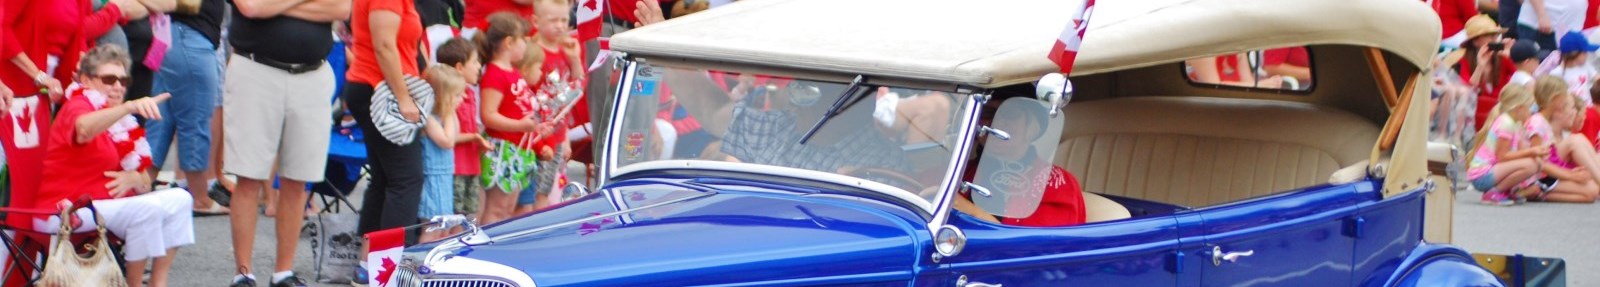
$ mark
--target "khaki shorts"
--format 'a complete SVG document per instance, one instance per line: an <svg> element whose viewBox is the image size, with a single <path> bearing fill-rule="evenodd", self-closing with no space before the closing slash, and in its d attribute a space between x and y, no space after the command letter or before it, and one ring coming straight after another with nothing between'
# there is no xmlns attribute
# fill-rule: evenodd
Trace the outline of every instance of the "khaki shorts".
<svg viewBox="0 0 1600 287"><path fill-rule="evenodd" d="M335 79L330 67L325 64L315 71L296 74L261 64L235 54L226 70L224 84L224 128L231 132L224 133L224 172L241 177L262 180L271 179L274 166L278 166L278 175L284 178L308 182L323 181L332 124L332 111L331 98L335 90Z"/></svg>

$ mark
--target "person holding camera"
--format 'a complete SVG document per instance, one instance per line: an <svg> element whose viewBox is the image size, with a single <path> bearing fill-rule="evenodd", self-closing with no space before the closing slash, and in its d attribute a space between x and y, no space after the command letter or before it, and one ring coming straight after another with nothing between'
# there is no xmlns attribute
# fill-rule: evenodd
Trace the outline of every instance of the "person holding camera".
<svg viewBox="0 0 1600 287"><path fill-rule="evenodd" d="M1478 100L1474 122L1474 129L1481 128L1489 111L1498 101L1500 90L1508 83L1515 71L1515 65L1511 60L1506 48L1516 41L1502 38L1501 34L1506 31L1487 15L1477 15L1465 22L1465 30L1468 38L1459 49L1446 55L1440 64L1450 67L1466 83L1475 89L1478 96Z"/></svg>

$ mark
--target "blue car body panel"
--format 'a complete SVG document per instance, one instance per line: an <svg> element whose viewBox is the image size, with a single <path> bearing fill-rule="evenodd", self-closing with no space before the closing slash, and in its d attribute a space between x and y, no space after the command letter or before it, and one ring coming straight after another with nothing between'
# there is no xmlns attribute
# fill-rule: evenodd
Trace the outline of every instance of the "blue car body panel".
<svg viewBox="0 0 1600 287"><path fill-rule="evenodd" d="M968 240L963 252L952 257L935 259L925 215L888 200L878 200L838 186L805 185L795 179L752 175L689 176L689 171L664 171L613 181L601 191L539 212L485 227L487 234L496 236L578 220L585 221L460 251L458 255L501 264L526 272L541 286L671 286L694 285L735 286L949 286L965 278L966 282L1032 286L1411 286L1495 281L1458 249L1421 242L1424 192L1418 191L1385 199L1375 190L1381 180L1311 187L1197 210L1145 201L1134 202L1150 212L1142 217L1056 228L1016 227L989 223L955 212L947 223L964 231ZM1220 247L1223 252L1254 251L1232 262L1213 263L1213 251ZM431 243L410 248L410 252L424 252ZM599 216L642 207L614 216Z"/></svg>
<svg viewBox="0 0 1600 287"><path fill-rule="evenodd" d="M753 192L728 188L711 195L563 227L536 234L508 239L458 253L462 256L504 264L529 274L541 286L757 285L778 286L806 286L842 284L888 284L902 287L913 279L915 261L928 240L909 218L855 202L819 194L806 194L766 190ZM585 218L617 211L607 195L594 194L546 211L484 228L492 236L549 225L553 222ZM705 192L688 190L682 184L641 184L621 182L616 185L623 196L641 198Z"/></svg>

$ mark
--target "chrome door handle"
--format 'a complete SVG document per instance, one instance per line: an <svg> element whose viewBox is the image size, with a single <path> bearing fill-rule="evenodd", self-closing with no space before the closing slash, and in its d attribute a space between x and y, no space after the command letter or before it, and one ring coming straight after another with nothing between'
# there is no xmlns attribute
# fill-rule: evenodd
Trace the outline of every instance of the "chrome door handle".
<svg viewBox="0 0 1600 287"><path fill-rule="evenodd" d="M1003 284L992 284L980 282L975 282L969 281L967 275L961 275L956 283L956 287L1003 287Z"/></svg>
<svg viewBox="0 0 1600 287"><path fill-rule="evenodd" d="M1254 252L1253 250L1249 250L1232 252L1222 252L1221 246L1214 246L1212 252L1212 257L1214 266L1220 266L1223 261L1232 262L1236 262L1239 258L1244 257L1253 256Z"/></svg>

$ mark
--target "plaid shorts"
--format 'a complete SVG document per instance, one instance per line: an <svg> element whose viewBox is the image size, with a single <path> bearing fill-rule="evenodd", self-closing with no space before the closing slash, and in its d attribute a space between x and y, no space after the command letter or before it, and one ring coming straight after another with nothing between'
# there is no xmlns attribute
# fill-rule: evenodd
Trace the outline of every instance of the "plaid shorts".
<svg viewBox="0 0 1600 287"><path fill-rule="evenodd" d="M458 214L477 214L479 211L482 188L480 176L476 175L466 176L458 176L454 176L454 211Z"/></svg>

